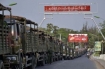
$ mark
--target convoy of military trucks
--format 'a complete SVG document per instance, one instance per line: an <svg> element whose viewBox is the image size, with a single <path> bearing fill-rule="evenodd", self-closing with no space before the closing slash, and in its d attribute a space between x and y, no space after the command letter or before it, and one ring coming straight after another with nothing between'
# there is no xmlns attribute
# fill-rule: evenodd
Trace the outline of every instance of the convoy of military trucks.
<svg viewBox="0 0 105 69"><path fill-rule="evenodd" d="M73 59L77 57L81 56L86 53L86 48L77 49L71 48L66 44L62 41L56 38L55 37L48 34L43 31L38 29L38 24L24 17L18 16L16 16L12 15L11 8L3 6L4 5L0 4L0 12L1 10L2 14L0 14L0 69L24 69L26 68L31 69L35 69L36 66L40 64L40 65L44 66L45 64L64 59L65 60ZM5 15L4 11L9 11L10 13L10 15Z"/></svg>

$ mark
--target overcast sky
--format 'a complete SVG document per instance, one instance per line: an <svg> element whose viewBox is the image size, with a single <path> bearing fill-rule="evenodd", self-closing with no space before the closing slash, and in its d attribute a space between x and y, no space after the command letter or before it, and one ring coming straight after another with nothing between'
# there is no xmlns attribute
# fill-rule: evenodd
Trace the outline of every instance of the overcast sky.
<svg viewBox="0 0 105 69"><path fill-rule="evenodd" d="M44 9L43 7L44 5L40 3L48 3L53 4L57 3L55 4L60 3L66 3L70 4L75 3L81 4L82 3L90 3L88 4L92 3L91 7L91 11L94 12L96 12L97 7L96 4L93 3L97 3L98 5L98 13L93 13L93 16L95 16L95 15L100 17L104 19L105 19L105 0L0 0L0 4L1 3L6 6L7 6L11 3L17 3L17 5L11 7L12 9L12 14L15 15L26 17L26 18L31 20L39 24L40 24L44 16L44 12L43 9ZM52 23L52 24L57 26L61 28L67 28L75 30L81 30L83 26L84 23L85 25L86 21L88 22L88 26L95 26L95 25L92 20L88 19L84 19L84 15L82 14L70 14L66 15L68 14L64 15L56 14L57 15L53 15L53 19L46 19L41 26L42 27L46 27L47 22L48 23ZM99 23L104 21L101 19L96 19L95 17L96 22ZM5 14L10 14L7 12L5 12ZM46 16L49 17L51 16Z"/></svg>

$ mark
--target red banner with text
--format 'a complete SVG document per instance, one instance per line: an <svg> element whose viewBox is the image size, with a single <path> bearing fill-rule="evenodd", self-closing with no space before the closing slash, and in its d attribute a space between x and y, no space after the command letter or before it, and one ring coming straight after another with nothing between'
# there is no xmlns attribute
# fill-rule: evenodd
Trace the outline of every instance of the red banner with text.
<svg viewBox="0 0 105 69"><path fill-rule="evenodd" d="M47 12L73 12L80 11L78 12L83 11L90 11L90 5L68 5L66 6L62 5L56 6L57 5L53 6L44 6L44 11Z"/></svg>
<svg viewBox="0 0 105 69"><path fill-rule="evenodd" d="M86 34L69 34L68 38L68 42L87 42L88 40L88 35Z"/></svg>

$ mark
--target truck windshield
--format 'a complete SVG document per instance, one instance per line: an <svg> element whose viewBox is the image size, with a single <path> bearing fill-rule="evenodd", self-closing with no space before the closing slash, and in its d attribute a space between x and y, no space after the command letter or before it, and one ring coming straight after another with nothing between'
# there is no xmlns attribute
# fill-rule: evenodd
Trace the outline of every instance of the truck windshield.
<svg viewBox="0 0 105 69"><path fill-rule="evenodd" d="M20 25L16 24L17 33L18 37L20 33L19 30L19 26Z"/></svg>
<svg viewBox="0 0 105 69"><path fill-rule="evenodd" d="M15 35L14 31L15 33L14 28L15 28L14 25L15 27L14 23L12 26L11 24L11 33L13 37Z"/></svg>
<svg viewBox="0 0 105 69"><path fill-rule="evenodd" d="M5 17L4 22L5 20L10 29L11 35L14 36L16 34L15 29L15 20L13 19L11 20L12 24L11 22L10 24L10 18L6 18Z"/></svg>

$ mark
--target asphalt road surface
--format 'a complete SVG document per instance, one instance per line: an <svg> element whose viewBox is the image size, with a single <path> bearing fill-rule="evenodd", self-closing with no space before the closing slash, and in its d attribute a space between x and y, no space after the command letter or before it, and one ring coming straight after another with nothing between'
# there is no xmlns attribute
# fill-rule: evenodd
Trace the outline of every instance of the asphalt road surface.
<svg viewBox="0 0 105 69"><path fill-rule="evenodd" d="M98 69L97 66L94 61L91 60L86 57L86 55L84 55L78 58L76 58L72 60L65 60L53 62L52 64L47 64L44 66L39 66L35 68L38 69Z"/></svg>

